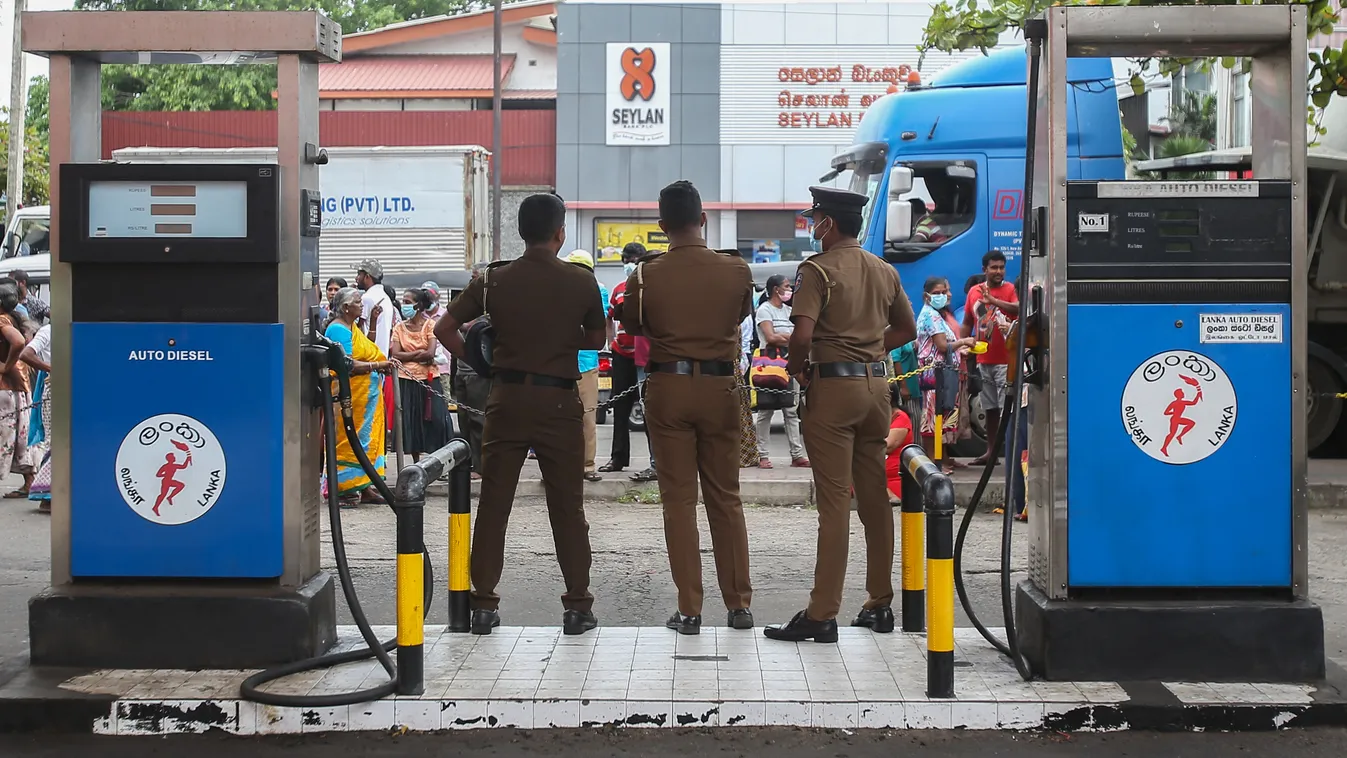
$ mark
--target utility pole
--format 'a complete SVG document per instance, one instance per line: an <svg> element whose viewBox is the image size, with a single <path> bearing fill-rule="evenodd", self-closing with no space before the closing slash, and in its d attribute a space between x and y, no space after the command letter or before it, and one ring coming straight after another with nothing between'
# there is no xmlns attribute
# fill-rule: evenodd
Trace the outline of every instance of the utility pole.
<svg viewBox="0 0 1347 758"><path fill-rule="evenodd" d="M494 72L492 150L491 166L492 238L492 261L501 260L501 211L502 193L501 189L502 147L502 0L494 0L493 37L493 60Z"/></svg>
<svg viewBox="0 0 1347 758"><path fill-rule="evenodd" d="M13 0L14 6L11 72L11 87L9 117L9 130L6 225L13 216L23 196L23 170L25 147L26 81L21 32L22 15L26 4L25 0Z"/></svg>

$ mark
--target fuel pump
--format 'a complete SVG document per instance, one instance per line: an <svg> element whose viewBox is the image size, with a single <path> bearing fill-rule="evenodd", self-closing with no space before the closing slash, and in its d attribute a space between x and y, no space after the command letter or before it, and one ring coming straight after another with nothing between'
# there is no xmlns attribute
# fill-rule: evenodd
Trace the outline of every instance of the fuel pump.
<svg viewBox="0 0 1347 758"><path fill-rule="evenodd" d="M1009 649L1022 671L1055 680L1311 681L1324 676L1322 615L1307 594L1304 418L1305 298L1304 105L1287 94L1304 90L1306 52L1304 7L1267 5L1206 7L1056 7L1025 32L1044 41L1030 112L1033 202L1021 294L1025 309L1016 345L1021 359L1007 412L1018 408L1020 386L1029 386L1028 578L1005 603ZM1068 56L1218 55L1252 57L1254 94L1253 179L1233 181L1202 178L1181 182L1091 181L1087 167L1067 159Z"/></svg>

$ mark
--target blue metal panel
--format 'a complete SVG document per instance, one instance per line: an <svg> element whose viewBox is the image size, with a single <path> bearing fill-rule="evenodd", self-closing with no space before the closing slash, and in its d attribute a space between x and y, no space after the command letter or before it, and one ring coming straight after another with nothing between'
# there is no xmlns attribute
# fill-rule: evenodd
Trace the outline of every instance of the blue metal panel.
<svg viewBox="0 0 1347 758"><path fill-rule="evenodd" d="M282 362L282 324L77 323L72 326L71 569L75 577L271 578L282 574L282 475L283 471Z"/></svg>
<svg viewBox="0 0 1347 758"><path fill-rule="evenodd" d="M1068 305L1070 324L1068 369L1073 385L1068 400L1068 538L1069 582L1072 587L1289 587L1291 582L1290 317L1287 305L1081 305ZM1279 341L1201 344L1198 329L1201 314L1280 314L1283 330ZM1195 401L1198 386L1205 394Z"/></svg>

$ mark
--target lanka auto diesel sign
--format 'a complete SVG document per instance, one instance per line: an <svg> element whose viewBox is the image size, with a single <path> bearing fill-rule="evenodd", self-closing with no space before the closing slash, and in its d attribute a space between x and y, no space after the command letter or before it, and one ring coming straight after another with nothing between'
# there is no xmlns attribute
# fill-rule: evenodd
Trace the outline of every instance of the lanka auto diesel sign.
<svg viewBox="0 0 1347 758"><path fill-rule="evenodd" d="M670 92L671 48L669 43L608 43L606 50L606 145L669 145L671 135Z"/></svg>

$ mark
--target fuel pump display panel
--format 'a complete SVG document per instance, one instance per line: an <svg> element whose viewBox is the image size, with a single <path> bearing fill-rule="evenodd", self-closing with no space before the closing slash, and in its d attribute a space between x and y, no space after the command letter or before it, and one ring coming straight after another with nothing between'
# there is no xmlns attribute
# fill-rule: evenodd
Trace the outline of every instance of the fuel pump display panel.
<svg viewBox="0 0 1347 758"><path fill-rule="evenodd" d="M1069 255L1066 275L1069 281L1092 280L1257 279L1290 277L1291 196L1289 182L1068 182L1067 225Z"/></svg>

